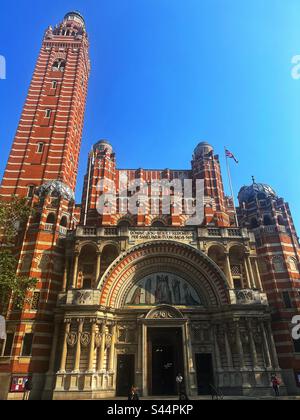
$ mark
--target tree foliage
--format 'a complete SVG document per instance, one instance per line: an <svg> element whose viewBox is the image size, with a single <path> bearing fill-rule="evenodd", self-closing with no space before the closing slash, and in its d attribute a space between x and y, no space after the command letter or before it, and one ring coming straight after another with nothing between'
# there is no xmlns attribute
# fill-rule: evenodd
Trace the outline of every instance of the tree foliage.
<svg viewBox="0 0 300 420"><path fill-rule="evenodd" d="M12 294L14 295L14 300L20 307L22 306L27 293L30 288L34 287L36 283L36 279L34 279L22 276L17 276L16 272L18 262L15 249L16 241L20 227L26 223L31 212L31 208L28 204L27 199L21 199L17 197L13 197L10 201L6 202L0 201L0 304L3 312Z"/></svg>

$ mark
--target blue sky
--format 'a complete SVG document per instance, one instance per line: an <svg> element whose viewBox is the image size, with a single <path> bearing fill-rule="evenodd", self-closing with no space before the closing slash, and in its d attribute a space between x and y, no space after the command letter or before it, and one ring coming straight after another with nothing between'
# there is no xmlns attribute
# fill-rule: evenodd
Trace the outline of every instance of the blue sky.
<svg viewBox="0 0 300 420"><path fill-rule="evenodd" d="M241 185L251 183L251 176L255 175L257 182L268 183L289 202L296 224L300 228L299 176L300 150L298 145L300 129L300 80L291 78L292 56L300 54L300 0L84 0L43 2L36 0L17 1L1 4L0 55L5 56L7 64L7 80L0 80L1 111L0 116L1 153L0 172L2 176L40 47L43 34L48 25L56 25L69 10L79 10L85 15L90 40L92 69L80 162L77 196L79 202L88 153L92 144L101 138L109 138L117 154L118 167L126 168L189 168L193 150L199 141L206 140L220 153L225 187L228 191L223 149L225 145L233 151L240 161L239 165L232 164L232 174L236 196Z"/></svg>

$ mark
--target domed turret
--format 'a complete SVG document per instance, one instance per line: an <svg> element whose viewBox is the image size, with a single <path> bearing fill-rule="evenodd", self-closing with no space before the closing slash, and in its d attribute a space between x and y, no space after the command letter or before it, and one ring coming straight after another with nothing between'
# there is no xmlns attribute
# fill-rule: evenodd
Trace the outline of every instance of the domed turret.
<svg viewBox="0 0 300 420"><path fill-rule="evenodd" d="M247 203L255 200L256 199L277 198L277 194L276 193L269 185L261 183L254 183L250 186L246 186L242 187L239 193L238 198L240 203Z"/></svg>
<svg viewBox="0 0 300 420"><path fill-rule="evenodd" d="M37 189L37 193L40 197L48 195L64 198L70 201L75 201L75 197L74 193L70 187L64 183L58 180L53 180L45 183Z"/></svg>
<svg viewBox="0 0 300 420"><path fill-rule="evenodd" d="M95 144L93 148L94 148L94 151L98 151L102 152L107 151L110 153L113 153L113 149L112 146L109 141L105 140L101 140Z"/></svg>
<svg viewBox="0 0 300 420"><path fill-rule="evenodd" d="M83 26L85 26L85 21L83 17L80 12L75 11L71 11L65 15L64 20L73 21L77 23L79 23Z"/></svg>
<svg viewBox="0 0 300 420"><path fill-rule="evenodd" d="M201 158L199 157L205 156L212 152L213 152L213 148L209 143L205 142L200 142L197 146L194 151L194 159Z"/></svg>

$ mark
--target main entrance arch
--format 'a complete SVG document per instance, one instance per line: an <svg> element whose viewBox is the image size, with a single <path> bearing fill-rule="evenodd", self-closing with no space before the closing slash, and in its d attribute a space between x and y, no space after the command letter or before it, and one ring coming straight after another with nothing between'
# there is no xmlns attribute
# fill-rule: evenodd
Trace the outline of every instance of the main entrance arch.
<svg viewBox="0 0 300 420"><path fill-rule="evenodd" d="M134 382L144 395L175 395L177 391L176 386L176 377L179 372L184 376L186 390L190 394L197 394L197 374L194 361L191 332L191 320L209 320L208 311L217 311L224 305L228 304L228 297L226 279L223 273L215 263L203 253L190 246L170 241L153 241L132 248L117 259L104 274L98 286L101 292L100 305L117 312L118 322L136 322L136 346L116 344L116 389L121 391L124 371L128 371L128 377L134 376ZM214 359L214 349L211 341L206 350Z"/></svg>

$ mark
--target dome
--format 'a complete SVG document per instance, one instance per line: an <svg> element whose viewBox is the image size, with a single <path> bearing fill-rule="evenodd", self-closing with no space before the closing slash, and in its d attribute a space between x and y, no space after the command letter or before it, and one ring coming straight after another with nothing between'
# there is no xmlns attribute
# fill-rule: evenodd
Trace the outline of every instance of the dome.
<svg viewBox="0 0 300 420"><path fill-rule="evenodd" d="M81 21L83 25L85 25L85 21L84 18L80 12L76 11L71 11L65 15L64 20L66 20L73 19L77 21L79 20Z"/></svg>
<svg viewBox="0 0 300 420"><path fill-rule="evenodd" d="M197 146L194 151L194 158L196 158L207 155L213 151L213 147L208 143L204 141L205 142L200 142Z"/></svg>
<svg viewBox="0 0 300 420"><path fill-rule="evenodd" d="M113 150L112 146L109 141L105 140L101 140L95 144L94 147L94 151L98 150L102 152L105 152L103 151L108 150L111 154L113 151Z"/></svg>
<svg viewBox="0 0 300 420"><path fill-rule="evenodd" d="M242 187L239 193L238 198L240 203L247 202L245 203L250 202L256 199L276 198L277 196L276 192L272 189L269 185L261 183L255 183L250 186L246 186Z"/></svg>
<svg viewBox="0 0 300 420"><path fill-rule="evenodd" d="M69 186L62 182L57 180L53 180L47 182L41 186L37 189L37 194L41 197L47 195L53 195L55 196L64 198L70 201L75 201L75 195L73 191Z"/></svg>

